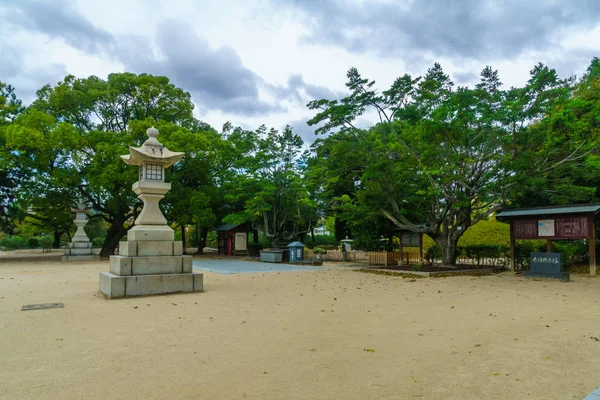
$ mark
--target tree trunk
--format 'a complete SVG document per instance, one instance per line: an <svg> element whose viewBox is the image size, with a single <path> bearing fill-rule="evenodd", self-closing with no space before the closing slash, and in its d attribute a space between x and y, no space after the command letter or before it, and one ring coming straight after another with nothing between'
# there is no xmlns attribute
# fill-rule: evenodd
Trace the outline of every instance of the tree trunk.
<svg viewBox="0 0 600 400"><path fill-rule="evenodd" d="M315 241L314 228L311 227L311 236L312 242L314 245Z"/></svg>
<svg viewBox="0 0 600 400"><path fill-rule="evenodd" d="M253 230L253 242L254 244L258 244L259 242L259 234L258 230L254 229L256 230Z"/></svg>
<svg viewBox="0 0 600 400"><path fill-rule="evenodd" d="M454 234L445 230L441 232L436 237L432 237L434 240L440 247L442 254L442 266L456 266L457 250L457 246L460 235Z"/></svg>
<svg viewBox="0 0 600 400"><path fill-rule="evenodd" d="M109 228L107 232L107 236L102 246L100 253L99 252L100 257L108 257L113 254L121 238L127 234L127 230L123 226L122 222L113 222Z"/></svg>
<svg viewBox="0 0 600 400"><path fill-rule="evenodd" d="M197 227L196 231L197 233L197 238L198 248L196 253L197 255L201 255L203 254L203 250L206 246L206 240L208 231L208 227ZM198 235L199 233L199 237L198 239Z"/></svg>
<svg viewBox="0 0 600 400"><path fill-rule="evenodd" d="M56 230L53 234L54 241L53 242L52 247L57 249L60 248L60 243L61 233L57 231Z"/></svg>
<svg viewBox="0 0 600 400"><path fill-rule="evenodd" d="M181 224L183 225L180 225L181 235L182 241L183 255L186 255L186 234L185 225Z"/></svg>

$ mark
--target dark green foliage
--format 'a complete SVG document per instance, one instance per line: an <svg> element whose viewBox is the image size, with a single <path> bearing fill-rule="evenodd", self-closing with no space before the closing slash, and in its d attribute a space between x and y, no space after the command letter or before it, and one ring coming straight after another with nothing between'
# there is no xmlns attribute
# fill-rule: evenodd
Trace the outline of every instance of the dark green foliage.
<svg viewBox="0 0 600 400"><path fill-rule="evenodd" d="M30 249L34 249L39 247L39 242L38 238L37 238L33 237L35 238L30 238L27 240L28 246Z"/></svg>
<svg viewBox="0 0 600 400"><path fill-rule="evenodd" d="M355 68L348 70L346 85L351 93L341 100L316 100L307 105L317 113L308 124L320 124L317 133L333 133L316 144L317 160L314 164L331 166L322 183L324 190L335 202L329 208L350 227L355 223L370 231L371 238L386 231L374 214L379 212L400 229L425 233L441 247L443 263L453 265L458 254L458 241L468 229L508 204L589 201L598 186L592 179L600 175L590 167L597 165L599 131L598 126L600 82L597 72L598 60L594 60L585 78L576 85L573 79L559 79L554 69L538 63L530 72L531 78L524 87L502 90L497 71L487 67L482 70L480 82L474 88L456 87L437 62L423 77L401 76L387 91L377 92L374 82L362 77ZM354 123L368 108L378 113L380 123L369 129L358 129ZM354 235L360 230L350 228Z"/></svg>

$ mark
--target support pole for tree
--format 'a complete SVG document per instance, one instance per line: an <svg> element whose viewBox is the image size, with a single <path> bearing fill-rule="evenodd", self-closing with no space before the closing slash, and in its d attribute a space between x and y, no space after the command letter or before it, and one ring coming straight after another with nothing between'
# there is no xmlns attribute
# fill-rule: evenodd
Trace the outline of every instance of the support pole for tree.
<svg viewBox="0 0 600 400"><path fill-rule="evenodd" d="M514 227L513 221L510 221L510 271L514 273L516 269L515 250Z"/></svg>
<svg viewBox="0 0 600 400"><path fill-rule="evenodd" d="M423 264L424 260L423 247L423 234L421 233L419 233L419 255L420 259L419 263L422 264Z"/></svg>
<svg viewBox="0 0 600 400"><path fill-rule="evenodd" d="M596 256L595 245L596 239L595 220L595 216L591 215L588 220L588 232L589 252L590 276L596 276L597 271L596 270Z"/></svg>

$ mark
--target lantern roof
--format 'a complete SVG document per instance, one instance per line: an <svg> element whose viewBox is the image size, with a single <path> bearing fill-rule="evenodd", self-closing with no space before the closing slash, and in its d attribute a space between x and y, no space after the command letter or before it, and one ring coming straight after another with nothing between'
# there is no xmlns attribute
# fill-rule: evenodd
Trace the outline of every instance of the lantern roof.
<svg viewBox="0 0 600 400"><path fill-rule="evenodd" d="M130 154L121 156L124 162L129 165L141 165L145 163L151 163L160 164L166 167L168 167L180 160L185 153L183 152L174 152L169 150L157 140L159 132L156 128L152 127L146 131L148 138L139 148L129 147Z"/></svg>
<svg viewBox="0 0 600 400"><path fill-rule="evenodd" d="M86 206L84 198L79 198L78 201L76 208L71 208L71 211L76 213L79 212L86 212L91 210L92 209Z"/></svg>

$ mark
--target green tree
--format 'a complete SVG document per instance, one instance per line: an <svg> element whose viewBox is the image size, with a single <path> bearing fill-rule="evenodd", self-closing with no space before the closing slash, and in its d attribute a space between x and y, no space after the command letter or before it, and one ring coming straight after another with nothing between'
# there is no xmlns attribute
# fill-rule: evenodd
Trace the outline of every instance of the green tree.
<svg viewBox="0 0 600 400"><path fill-rule="evenodd" d="M15 90L12 86L0 81L0 229L11 234L14 226L11 222L11 215L17 212L14 202L16 196L17 182L22 179L23 170L18 165L15 161L15 156L8 151L6 144L6 128L24 109L22 102L16 95Z"/></svg>
<svg viewBox="0 0 600 400"><path fill-rule="evenodd" d="M323 124L316 132L325 133L337 129L355 133L363 146L373 149L366 162L375 168L365 168L359 181L366 191L365 198L399 228L428 234L441 248L443 263L455 265L457 242L468 228L491 215L506 203L519 187L525 186L529 176L550 171L561 165L572 162L596 146L595 136L578 133L577 140L563 132L549 129L542 123L569 100L571 89L570 81L559 80L554 70L538 64L531 72L531 79L524 88L502 91L497 72L488 66L482 70L480 83L473 89L457 87L436 63L424 76L414 79L409 74L398 78L387 91L380 93L374 88L375 82L363 78L355 68L349 70L347 86L352 94L340 100L316 100L307 105L318 113L308 124ZM353 121L371 107L381 121L370 133L376 133L375 138L356 128ZM555 144L561 144L560 151L556 150Z"/></svg>
<svg viewBox="0 0 600 400"><path fill-rule="evenodd" d="M84 197L98 214L110 224L100 255L105 256L112 254L121 237L126 234L141 207L141 202L135 199L130 185L137 179L137 171L127 167L117 156L127 154L129 146L141 144L145 139L145 132L139 122L143 122L147 125L161 122L192 129L198 129L203 126L192 115L193 105L189 94L169 82L168 78L143 74L122 73L109 75L107 81L93 76L82 80L70 75L54 87L48 85L39 90L37 100L7 128L7 144L12 151L18 153L20 159L35 176L33 180L23 183L29 193L42 197L53 187L71 191L74 198L80 196Z"/></svg>
<svg viewBox="0 0 600 400"><path fill-rule="evenodd" d="M223 221L236 223L251 221L255 229L263 232L265 236L271 240L273 246L277 247L280 241L287 240L303 235L310 231L315 203L309 198L303 175L306 165L307 152L302 152L303 141L299 136L293 133L291 127L287 126L282 132L262 126L254 133L237 130L232 133L244 138L238 142L246 156L241 158L235 178L229 181L226 199L235 204L243 204L243 210L229 214Z"/></svg>

